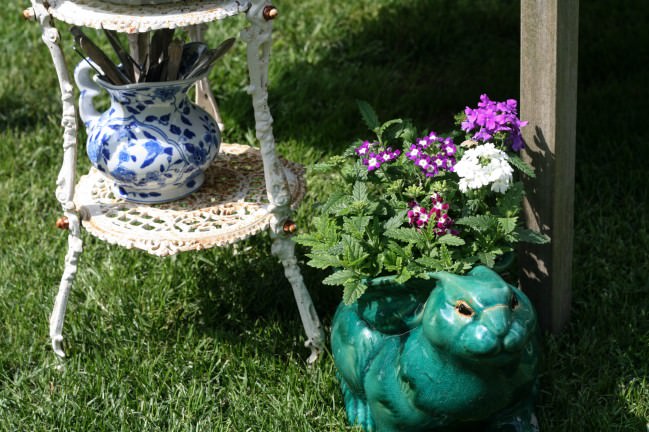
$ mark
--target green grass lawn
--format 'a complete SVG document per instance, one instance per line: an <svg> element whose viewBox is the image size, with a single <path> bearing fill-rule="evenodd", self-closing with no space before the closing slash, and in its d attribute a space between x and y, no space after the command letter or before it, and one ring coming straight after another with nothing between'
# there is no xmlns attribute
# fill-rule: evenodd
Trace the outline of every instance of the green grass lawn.
<svg viewBox="0 0 649 432"><path fill-rule="evenodd" d="M69 300L64 336L68 359L59 362L51 350L48 338L48 321L67 246L66 235L53 227L61 211L54 195L55 180L62 159L59 94L53 68L36 24L23 22L19 16L27 0L3 4L0 20L0 403L0 431L340 431L348 429L331 358L327 353L312 369L305 364L304 334L289 286L277 261L269 255L270 239L264 234L244 242L245 255L231 248L215 249L162 259L108 245L84 234L84 248L76 283ZM541 395L537 412L543 431L645 431L649 418L649 206L647 102L649 2L581 1L575 220L574 290L572 321L562 335L545 337ZM445 130L456 112L476 102L483 91L495 99L518 96L519 4L513 0L398 0L300 1L276 0L281 15L276 22L270 80L270 100L279 152L306 166L340 150L359 137L367 137L354 101L369 100L382 118L409 117L422 129ZM245 50L241 42L211 75L226 125L226 142L253 143L254 127L249 97L245 92ZM304 275L324 324L329 325L341 292L319 284L323 274L303 266ZM296 218L301 228L309 227L310 209L328 189L326 183L310 175L310 191ZM244 22L240 17L210 27L207 38L214 43L237 34ZM82 139L79 154L79 175L89 168ZM66 26L59 25L70 60L75 62Z"/></svg>

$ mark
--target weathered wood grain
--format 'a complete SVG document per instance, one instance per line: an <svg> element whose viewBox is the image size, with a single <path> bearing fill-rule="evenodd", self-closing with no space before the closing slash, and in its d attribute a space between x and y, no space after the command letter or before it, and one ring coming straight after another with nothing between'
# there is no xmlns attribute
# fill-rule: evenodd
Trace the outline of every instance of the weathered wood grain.
<svg viewBox="0 0 649 432"><path fill-rule="evenodd" d="M571 307L573 231L574 181L576 125L578 31L579 0L521 0L521 118L529 121L529 125L524 130L524 137L528 145L524 157L536 168L537 178L527 181L528 196L525 206L525 214L528 226L547 234L553 239L549 245L527 247L521 251L521 263L524 270L521 285L536 304L542 327L555 332L559 331L568 321Z"/></svg>

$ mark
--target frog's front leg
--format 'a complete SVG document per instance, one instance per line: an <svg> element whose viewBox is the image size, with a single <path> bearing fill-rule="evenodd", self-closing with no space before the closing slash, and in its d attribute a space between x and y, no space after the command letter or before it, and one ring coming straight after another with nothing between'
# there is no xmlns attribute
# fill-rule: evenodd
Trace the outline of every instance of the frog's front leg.
<svg viewBox="0 0 649 432"><path fill-rule="evenodd" d="M375 426L370 407L365 398L353 392L339 374L339 378L344 399L348 421L352 425L357 425L361 426L364 432L375 432Z"/></svg>

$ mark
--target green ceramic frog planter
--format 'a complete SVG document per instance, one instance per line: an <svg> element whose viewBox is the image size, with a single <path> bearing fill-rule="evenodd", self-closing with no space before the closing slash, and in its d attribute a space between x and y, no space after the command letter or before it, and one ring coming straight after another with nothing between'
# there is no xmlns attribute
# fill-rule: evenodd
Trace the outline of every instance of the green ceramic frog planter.
<svg viewBox="0 0 649 432"><path fill-rule="evenodd" d="M478 266L464 276L442 272L430 273L437 282L417 280L414 287L402 287L383 278L369 288L359 301L349 305L341 304L334 318L332 330L332 350L342 387L350 424L360 424L366 432L472 431L529 432L538 431L533 407L537 378L538 350L536 315L530 301L521 291L508 284L495 272L484 266ZM396 290L393 296L387 295L390 285ZM375 287L380 294L372 296Z"/></svg>

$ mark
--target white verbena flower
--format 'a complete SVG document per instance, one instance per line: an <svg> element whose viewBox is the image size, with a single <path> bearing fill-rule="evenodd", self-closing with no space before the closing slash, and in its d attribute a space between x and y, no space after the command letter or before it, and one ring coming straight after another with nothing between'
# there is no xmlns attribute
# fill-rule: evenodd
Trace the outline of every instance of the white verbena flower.
<svg viewBox="0 0 649 432"><path fill-rule="evenodd" d="M508 162L508 157L505 152L496 148L493 143L486 143L466 151L459 162L455 165L454 169L460 178L459 187L462 193L470 189L478 189L484 186L491 184L491 190L495 192L502 193L506 192L509 188L512 182L513 169Z"/></svg>

